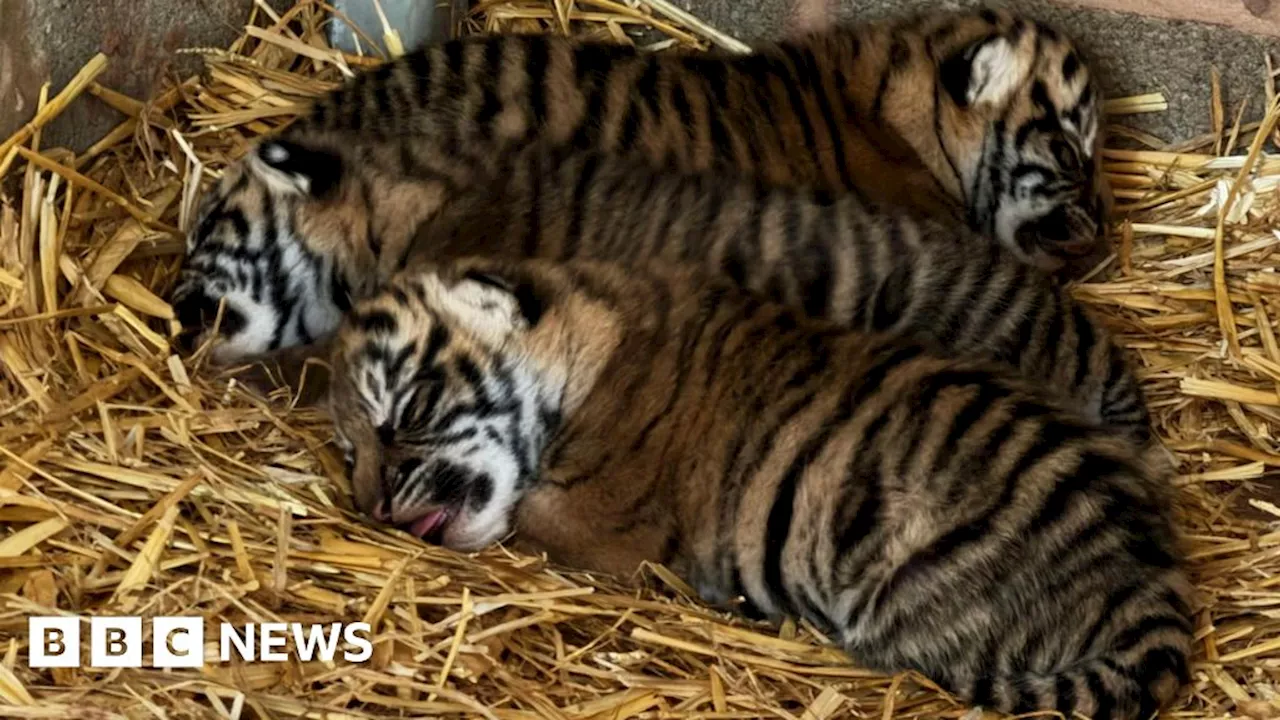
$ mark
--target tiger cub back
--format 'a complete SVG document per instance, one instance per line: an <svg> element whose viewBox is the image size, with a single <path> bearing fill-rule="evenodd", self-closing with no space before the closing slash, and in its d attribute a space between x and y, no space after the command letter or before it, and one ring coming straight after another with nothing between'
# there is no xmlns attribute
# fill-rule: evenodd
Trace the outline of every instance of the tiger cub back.
<svg viewBox="0 0 1280 720"><path fill-rule="evenodd" d="M955 13L934 12L887 21L835 27L763 47L747 55L678 52L646 54L630 47L574 41L550 36L491 36L467 38L420 50L373 70L316 102L310 116L285 133L294 137L337 132L376 137L401 147L404 173L457 177L460 170L535 139L616 153L634 153L650 162L687 171L729 167L774 184L856 192L871 200L896 203L913 213L961 219L1034 262L1051 265L1080 250L1093 247L1107 197L1099 164L1101 98L1089 69L1070 40L1048 26L1006 11L985 10Z"/></svg>
<svg viewBox="0 0 1280 720"><path fill-rule="evenodd" d="M468 256L578 258L634 265L652 260L701 267L772 300L854 329L903 335L952 355L997 360L1075 400L1087 417L1142 439L1149 435L1149 415L1139 385L1109 333L1051 277L1020 262L1010 252L963 228L861 201L855 196L788 188L772 188L761 182L702 173L679 176L654 171L607 155L531 147L506 159L477 191L458 194L440 214L423 224L402 258L384 254L382 275L435 260Z"/></svg>
<svg viewBox="0 0 1280 720"><path fill-rule="evenodd" d="M1029 263L1050 267L1099 247L1095 240L1109 198L1100 170L1099 96L1089 69L1068 40L1048 27L1008 12L933 13L907 20L834 28L744 55L659 53L547 36L491 36L458 40L416 51L368 72L316 102L311 113L250 154L210 191L187 238L186 274L197 280L178 284L173 299L196 324L228 293L253 303L299 281L272 262L284 256L280 243L316 266L341 263L340 248L320 237L325 230L294 219L318 195L331 208L365 199L325 193L329 185L301 184L327 160L326 156L278 154L280 147L326 145L362 150L351 164L376 164L379 173L436 185L402 215L427 218L454 192L477 182L477 173L520 147L539 142L630 156L658 168L749 175L771 185L807 186L900 207L912 214L966 223ZM275 304L267 318L290 312L295 326L287 337L260 326L260 350L291 346L328 318ZM199 278L225 264L251 271L242 284L269 288L248 293L233 279L212 283L236 291L199 294ZM255 171L266 164L287 177ZM375 251L382 237L368 234Z"/></svg>
<svg viewBox="0 0 1280 720"><path fill-rule="evenodd" d="M642 562L663 562L681 574L710 602L742 597L766 615L800 614L840 641L857 662L886 671L918 670L973 703L1016 713L1047 709L1106 718L1146 718L1186 681L1191 632L1187 592L1168 510L1168 466L1062 407L997 367L936 356L920 346L840 328L687 270L594 263L469 259L410 273L352 311L335 341L333 403L337 433L350 458L357 505L378 518L461 550L483 547L515 531L516 545L573 567L628 574Z"/></svg>
<svg viewBox="0 0 1280 720"><path fill-rule="evenodd" d="M474 37L424 49L386 64L316 102L312 114L256 148L209 192L188 235L183 275L171 298L184 326L197 333L207 330L223 297L232 305L226 324L241 341L222 344L226 361L301 344L330 332L339 315L295 303L303 289L355 271L346 262L350 252L379 252L448 202L449 196L481 182L495 162L532 143L596 150L669 170L751 176L767 185L806 186L972 227L1027 262L1048 267L1094 244L1107 199L1098 159L1100 98L1088 68L1068 40L1047 27L1011 13L987 11L957 14L935 13L908 20L835 28L744 55L657 53L546 36ZM390 210L351 230L368 248L349 248L329 224L310 221L320 214L342 223L375 202ZM406 197L385 194L359 177L343 185L366 194L336 192L329 168L381 176L378 187L431 187ZM344 301L343 287L319 289L334 302Z"/></svg>
<svg viewBox="0 0 1280 720"><path fill-rule="evenodd" d="M701 267L804 312L854 328L902 334L952 354L996 359L1072 398L1089 417L1141 438L1150 432L1143 396L1120 351L1103 328L1046 275L1018 261L1011 253L962 227L908 216L891 208L865 204L853 195L770 187L760 181L709 174L669 174L617 156L532 145L508 156L473 190L455 192L440 213L420 222L410 209L428 204L414 199L432 192L435 185L379 174L375 164L297 160L308 152L343 157L344 149L289 145L285 150L295 162L315 168L306 183L327 187L330 195L370 202L316 200L299 206L293 219L315 230L312 237L336 248L316 258L344 257L336 266L337 285L358 297L398 271L433 261L469 255L605 260L631 266L652 259ZM285 293L284 305L335 318L341 315L323 266L309 271L305 253L294 252L289 278L314 277L315 288ZM249 294L221 289L236 312L269 327L272 306L245 307L240 299ZM226 260L215 265L229 278L252 275L263 265L251 257L243 273L231 273ZM255 335L249 331L224 338L231 347L248 345ZM279 333L287 346L294 345L287 322ZM319 337L332 328L316 327L306 337ZM264 283L265 287L293 288L289 284Z"/></svg>

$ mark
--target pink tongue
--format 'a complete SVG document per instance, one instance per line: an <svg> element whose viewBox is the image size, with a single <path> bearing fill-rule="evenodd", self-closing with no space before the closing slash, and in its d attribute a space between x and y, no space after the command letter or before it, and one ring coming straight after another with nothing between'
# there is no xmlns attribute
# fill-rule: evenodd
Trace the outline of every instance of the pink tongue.
<svg viewBox="0 0 1280 720"><path fill-rule="evenodd" d="M446 518L446 511L442 509L431 512L414 522L409 530L412 534L421 538L428 535L442 524Z"/></svg>

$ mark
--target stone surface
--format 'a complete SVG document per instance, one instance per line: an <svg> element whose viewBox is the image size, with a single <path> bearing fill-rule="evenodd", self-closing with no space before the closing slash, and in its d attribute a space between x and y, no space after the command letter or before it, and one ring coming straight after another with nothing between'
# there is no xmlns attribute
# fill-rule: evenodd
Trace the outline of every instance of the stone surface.
<svg viewBox="0 0 1280 720"><path fill-rule="evenodd" d="M33 116L40 87L46 80L52 80L51 97L97 52L104 52L111 62L98 82L138 99L146 98L164 77L184 77L199 70L199 58L174 54L175 49L197 46L225 46L239 33L253 0L0 0L0 137L6 137ZM70 106L43 134L44 146L65 146L80 150L90 145L121 120L122 115L88 95Z"/></svg>
<svg viewBox="0 0 1280 720"><path fill-rule="evenodd" d="M1221 74L1228 123L1233 117L1240 102L1249 97L1250 105L1245 117L1256 119L1263 112L1264 53L1280 59L1280 40L1253 36L1221 27L1155 19L1107 11L1065 8L1044 0L1005 0L998 4L1028 13L1069 33L1093 61L1106 94L1113 96L1160 91L1166 95L1171 109L1163 113L1121 118L1122 123L1151 132L1167 140L1183 139L1210 130L1209 67L1216 66ZM789 14L789 0L677 0L678 4L707 21L749 43L778 37ZM983 0L840 0L840 17L844 20L870 19L936 8L958 8L994 4Z"/></svg>

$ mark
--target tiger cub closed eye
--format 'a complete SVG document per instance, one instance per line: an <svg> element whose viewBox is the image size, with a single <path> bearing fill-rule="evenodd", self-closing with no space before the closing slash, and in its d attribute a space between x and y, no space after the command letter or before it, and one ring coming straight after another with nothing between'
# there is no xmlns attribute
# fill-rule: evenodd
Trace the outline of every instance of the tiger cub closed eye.
<svg viewBox="0 0 1280 720"><path fill-rule="evenodd" d="M320 338L335 327L355 275L351 254L394 254L416 227L458 191L476 183L476 172L534 142L628 156L661 169L751 176L768 185L813 187L969 226L1027 262L1048 267L1095 244L1108 196L1099 163L1101 99L1089 69L1069 40L1046 26L1007 12L932 13L909 19L833 28L747 54L642 53L633 48L538 36L488 36L454 41L404 55L318 100L310 115L255 149L210 192L187 239L187 256L172 300L185 328L207 331L223 298L227 300L221 358L227 362ZM415 182L430 186L411 198L397 191Z"/></svg>
<svg viewBox="0 0 1280 720"><path fill-rule="evenodd" d="M838 639L858 663L888 671L917 670L975 704L1017 713L1049 708L1103 719L1148 717L1186 681L1191 629L1187 593L1167 508L1167 468L1109 431L1083 421L994 367L932 356L923 348L814 321L736 288L682 271L573 262L467 260L407 275L354 309L336 339L333 398L335 426L353 451L355 500L364 511L455 548L475 550L515 531L516 545L578 568L628 574L643 561L665 562L714 603L740 595L765 615L801 614Z"/></svg>

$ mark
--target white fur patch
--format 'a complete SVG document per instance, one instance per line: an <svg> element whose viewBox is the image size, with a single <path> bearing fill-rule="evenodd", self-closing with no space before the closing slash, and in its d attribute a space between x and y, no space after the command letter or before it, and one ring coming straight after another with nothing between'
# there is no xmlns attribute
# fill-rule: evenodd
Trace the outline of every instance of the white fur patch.
<svg viewBox="0 0 1280 720"><path fill-rule="evenodd" d="M1020 53L1018 48L1003 37L996 37L983 44L974 55L970 68L970 82L967 94L968 104L1003 104L1025 81L1031 69L1029 53Z"/></svg>
<svg viewBox="0 0 1280 720"><path fill-rule="evenodd" d="M284 194L309 194L311 185L310 179L304 176L285 172L271 164L282 162L288 159L288 151L279 145L271 144L262 147L259 152L252 152L245 159L247 169L261 180L273 193Z"/></svg>
<svg viewBox="0 0 1280 720"><path fill-rule="evenodd" d="M270 143L263 147L262 154L266 161L274 165L285 162L289 159L289 154L286 148L276 143Z"/></svg>
<svg viewBox="0 0 1280 720"><path fill-rule="evenodd" d="M495 348L501 346L514 331L528 329L517 300L512 294L494 286L471 280L461 280L450 287L441 282L435 274L423 279L422 286L433 307L448 318L448 324L463 328L485 345Z"/></svg>

